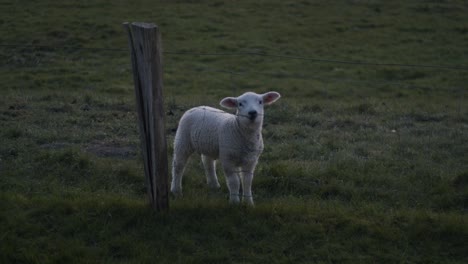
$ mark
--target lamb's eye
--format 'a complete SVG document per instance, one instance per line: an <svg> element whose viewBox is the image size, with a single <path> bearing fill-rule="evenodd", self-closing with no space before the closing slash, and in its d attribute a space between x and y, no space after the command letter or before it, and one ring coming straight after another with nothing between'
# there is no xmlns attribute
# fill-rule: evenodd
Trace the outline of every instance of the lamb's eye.
<svg viewBox="0 0 468 264"><path fill-rule="evenodd" d="M260 99L259 104L261 105L263 103Z"/></svg>
<svg viewBox="0 0 468 264"><path fill-rule="evenodd" d="M240 101L238 104L239 107L242 107L243 105Z"/></svg>

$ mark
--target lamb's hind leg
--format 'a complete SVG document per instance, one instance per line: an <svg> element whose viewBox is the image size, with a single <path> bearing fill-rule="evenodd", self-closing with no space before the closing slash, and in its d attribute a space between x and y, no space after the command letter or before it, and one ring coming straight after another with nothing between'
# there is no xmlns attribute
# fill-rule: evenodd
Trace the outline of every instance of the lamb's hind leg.
<svg viewBox="0 0 468 264"><path fill-rule="evenodd" d="M216 189L220 188L220 186L216 173L216 161L213 159L205 155L202 155L202 161L204 166L205 172L207 178L207 182L208 186L212 189Z"/></svg>
<svg viewBox="0 0 468 264"><path fill-rule="evenodd" d="M179 150L176 148L174 152L174 154L172 166L172 173L171 192L176 196L181 196L182 194L182 179L185 167L186 164L188 159L192 153L191 151L187 151Z"/></svg>

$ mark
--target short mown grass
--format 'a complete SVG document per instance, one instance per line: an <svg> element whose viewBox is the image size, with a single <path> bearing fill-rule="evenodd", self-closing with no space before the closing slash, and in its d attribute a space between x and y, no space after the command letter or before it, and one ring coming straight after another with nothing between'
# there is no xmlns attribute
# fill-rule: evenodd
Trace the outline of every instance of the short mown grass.
<svg viewBox="0 0 468 264"><path fill-rule="evenodd" d="M467 263L468 145L467 70L446 67L468 67L467 4L461 1L300 1L97 1L46 1L2 4L0 53L0 263L386 263ZM256 203L254 208L229 205L223 173L218 170L222 188L216 193L208 191L200 160L194 157L189 162L184 180L184 198L170 201L170 212L158 213L149 208L142 163L127 36L121 25L125 21L155 22L161 27L164 50L164 87L167 135L171 157L177 122L186 109L199 105L217 106L220 99L250 90L261 92L276 90L283 98L266 110L264 130L265 150L257 167L253 190ZM320 59L312 60L259 56L207 56L180 54L187 53L257 53ZM439 68L328 63L324 60L395 64L439 65Z"/></svg>

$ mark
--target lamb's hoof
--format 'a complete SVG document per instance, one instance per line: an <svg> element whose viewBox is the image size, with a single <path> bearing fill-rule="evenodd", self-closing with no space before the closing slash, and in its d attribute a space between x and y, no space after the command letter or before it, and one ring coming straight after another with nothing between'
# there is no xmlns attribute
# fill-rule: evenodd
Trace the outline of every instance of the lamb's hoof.
<svg viewBox="0 0 468 264"><path fill-rule="evenodd" d="M250 207L255 207L255 205L253 201L254 200L249 200L245 201L245 204Z"/></svg>
<svg viewBox="0 0 468 264"><path fill-rule="evenodd" d="M255 206L254 203L252 195L243 195L242 198L242 203L248 207L253 207Z"/></svg>
<svg viewBox="0 0 468 264"><path fill-rule="evenodd" d="M221 186L220 186L219 182L211 182L213 183L208 183L209 188L213 190L217 190L220 189Z"/></svg>
<svg viewBox="0 0 468 264"><path fill-rule="evenodd" d="M214 188L210 187L208 190L208 196L211 197L218 197L222 195L224 193L221 190L221 188Z"/></svg>
<svg viewBox="0 0 468 264"><path fill-rule="evenodd" d="M235 195L231 194L230 196L229 203L232 205L239 205L240 203L239 195Z"/></svg>
<svg viewBox="0 0 468 264"><path fill-rule="evenodd" d="M171 189L171 197L174 199L182 198L183 197L183 193L180 191L172 191Z"/></svg>

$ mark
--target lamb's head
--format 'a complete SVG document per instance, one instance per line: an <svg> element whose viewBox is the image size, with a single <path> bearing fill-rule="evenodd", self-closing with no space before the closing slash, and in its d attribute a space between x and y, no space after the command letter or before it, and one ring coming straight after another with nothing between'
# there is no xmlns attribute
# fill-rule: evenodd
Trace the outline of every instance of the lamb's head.
<svg viewBox="0 0 468 264"><path fill-rule="evenodd" d="M247 92L238 97L228 97L221 100L220 105L226 108L231 109L235 109L237 110L236 114L239 118L240 122L246 125L250 126L261 125L263 121L264 109L264 105L269 105L273 103L280 98L280 94L276 92L269 92L262 94L258 94L251 92Z"/></svg>

